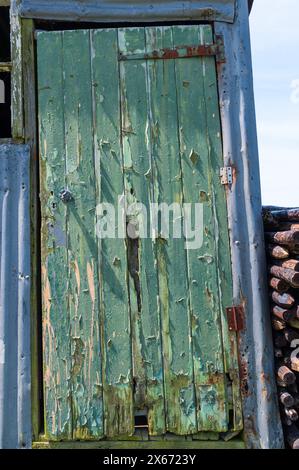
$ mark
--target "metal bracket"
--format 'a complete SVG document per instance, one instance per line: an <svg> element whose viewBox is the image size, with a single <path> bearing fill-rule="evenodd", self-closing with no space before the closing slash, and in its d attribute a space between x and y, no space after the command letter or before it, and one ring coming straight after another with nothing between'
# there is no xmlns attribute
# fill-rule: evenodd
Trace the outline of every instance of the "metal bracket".
<svg viewBox="0 0 299 470"><path fill-rule="evenodd" d="M221 63L225 62L225 58L223 38L220 34L215 37L215 43L209 44L197 44L177 46L173 48L164 48L152 50L145 53L143 52L138 53L134 52L119 53L119 61L132 60L168 60L201 57L215 57L217 63Z"/></svg>
<svg viewBox="0 0 299 470"><path fill-rule="evenodd" d="M232 167L221 167L220 170L221 184L224 185L231 185L233 182L233 172Z"/></svg>
<svg viewBox="0 0 299 470"><path fill-rule="evenodd" d="M228 307L226 310L228 322L228 325L229 331L235 331L235 332L244 330L245 328L245 316L244 307L242 306L231 306L233 307Z"/></svg>

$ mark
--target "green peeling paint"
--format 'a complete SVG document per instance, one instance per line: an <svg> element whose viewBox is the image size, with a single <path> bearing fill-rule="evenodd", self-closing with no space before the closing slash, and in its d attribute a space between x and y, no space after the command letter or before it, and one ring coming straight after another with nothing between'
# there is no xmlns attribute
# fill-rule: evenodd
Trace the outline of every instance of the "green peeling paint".
<svg viewBox="0 0 299 470"><path fill-rule="evenodd" d="M144 411L148 418L148 435L157 439L168 433L180 439L193 436L195 440L218 439L219 433L242 429L235 333L228 333L224 309L232 303L230 257L225 192L220 183L219 170L222 165L221 135L218 104L215 59L211 57L169 60L142 60L142 55L161 48L212 43L211 26L162 27L86 30L38 33L38 69L42 226L42 261L45 435L51 441L60 440L139 439L134 430L134 413ZM116 207L121 194L128 203L143 203L148 210L151 203L203 203L204 241L200 248L186 251L184 238L167 238L161 226L154 239L141 237L140 231L144 229L149 236L149 218L143 227L139 206L123 222L123 226L135 224L136 238L98 238L96 232L101 216L97 211L98 203L110 203ZM64 187L73 195L68 203L61 202L59 194ZM126 55L138 54L138 60L117 60L120 52ZM182 230L186 221L183 212L175 220ZM234 422L230 424L230 410L234 410Z"/></svg>

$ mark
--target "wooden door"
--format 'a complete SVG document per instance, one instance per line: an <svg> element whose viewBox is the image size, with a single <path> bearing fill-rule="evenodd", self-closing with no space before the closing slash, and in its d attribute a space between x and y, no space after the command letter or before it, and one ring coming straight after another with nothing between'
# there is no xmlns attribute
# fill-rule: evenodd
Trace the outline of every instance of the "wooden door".
<svg viewBox="0 0 299 470"><path fill-rule="evenodd" d="M42 234L43 365L46 436L50 439L94 439L128 436L134 434L134 414L141 409L147 414L149 435L162 435L167 432L184 436L207 432L219 433L242 427L235 334L228 331L225 309L232 304L231 270L225 192L219 177L222 155L215 57L183 57L170 55L187 45L196 46L214 43L211 26L184 26L39 32L37 37ZM157 233L155 237L99 237L97 230L100 216L97 209L102 202L117 207L122 194L129 203L142 203L147 210L152 203L203 204L203 243L198 249L186 249L185 240ZM184 211L180 223L184 225Z"/></svg>

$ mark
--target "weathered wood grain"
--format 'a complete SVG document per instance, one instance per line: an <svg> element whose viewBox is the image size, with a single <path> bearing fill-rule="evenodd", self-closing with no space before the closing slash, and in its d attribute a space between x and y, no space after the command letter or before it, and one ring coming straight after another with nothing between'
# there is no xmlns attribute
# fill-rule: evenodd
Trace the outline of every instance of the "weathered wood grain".
<svg viewBox="0 0 299 470"><path fill-rule="evenodd" d="M132 371L131 342L131 331L127 285L127 261L125 240L117 238L117 232L116 237L99 239L100 253L99 266L101 285L101 317L102 325L101 330L103 350L104 411L105 415L105 435L111 437L123 435L132 435L134 431L134 417ZM95 167L97 186L97 203L108 203L117 208L118 197L124 193L120 123L120 105L119 74L117 56L118 43L116 30L100 30L91 32L91 49L94 113L94 125ZM100 211L96 225L100 226Z"/></svg>
<svg viewBox="0 0 299 470"><path fill-rule="evenodd" d="M299 260L295 259L287 259L289 260L281 261L274 261L273 263L274 265L282 267L282 268L291 269L295 271L299 271Z"/></svg>
<svg viewBox="0 0 299 470"><path fill-rule="evenodd" d="M290 289L290 285L285 281L281 279L279 279L275 277L271 277L269 281L269 286L276 290L279 293L285 293Z"/></svg>
<svg viewBox="0 0 299 470"><path fill-rule="evenodd" d="M211 177L212 168L210 166L207 118L204 83L203 62L197 58L186 61L182 59L175 61L176 77L176 90L178 97L178 117L180 133L180 149L182 161L182 172L184 191L184 202L202 204L203 215L202 226L202 244L199 248L187 250L191 299L193 352L195 376L198 404L198 431L227 431L227 411L225 374L224 369L220 319L221 315L218 291L218 280L215 241L216 236L214 223L213 192ZM196 44L202 40L199 32L203 30L197 26L173 27L173 40L175 46L185 43L190 44ZM221 150L217 156L220 164ZM212 138L220 139L215 133Z"/></svg>
<svg viewBox="0 0 299 470"><path fill-rule="evenodd" d="M99 318L99 282L97 266L98 260L97 240L95 231L96 219L95 171L94 166L92 105L89 32L84 30L63 32L64 119L65 123L66 171L66 186L72 194L72 199L67 205L68 290L68 306L70 318L72 405L73 415L72 422L74 439L97 438L103 436L103 424L100 335Z"/></svg>
<svg viewBox="0 0 299 470"><path fill-rule="evenodd" d="M190 26L137 28L70 31L38 34L38 43L43 236L42 240L44 349L46 433L47 439L99 439L106 436L112 439L134 438L134 410L144 410L148 414L149 436L158 436L167 432L180 436L209 431L215 434L227 431L232 410L234 417L231 427L234 431L242 430L242 421L236 335L228 331L225 308L232 303L232 286L225 192L219 181L219 168L223 166L215 58L118 61L118 53L146 53L153 50L187 44L210 44L213 40L211 26ZM174 238L173 217L177 228L186 230L187 212L182 213L182 203L197 203L203 206L203 245L186 250L184 237ZM110 203L116 209L121 194L126 204L136 204L119 229L111 222L115 237L97 237L103 218L99 204ZM180 205L179 212L170 217L170 233L160 224L156 234L151 230L150 202ZM59 199L59 193L64 187L72 193L72 199L66 204ZM140 204L148 211L146 217Z"/></svg>
<svg viewBox="0 0 299 470"><path fill-rule="evenodd" d="M157 261L159 273L159 293L161 309L164 362L164 370L167 431L181 435L194 433L197 429L196 413L191 336L191 318L190 311L187 260L183 237L174 239L173 220L182 230L183 224L181 212L169 218L170 224L169 238L162 225L158 230L157 239ZM156 203L162 203L170 205L176 203L182 205L183 197L178 128L178 114L175 89L176 85L175 74L175 64L173 60L165 61L148 61L148 76L151 117L151 125L154 189L154 198ZM172 28L168 27L146 28L147 47L149 50L173 46Z"/></svg>
<svg viewBox="0 0 299 470"><path fill-rule="evenodd" d="M71 382L70 327L70 318L68 304L68 267L66 207L59 201L58 195L61 189L66 183L64 125L63 98L63 62L62 35L58 31L51 35L51 48L49 44L47 33L39 33L37 42L39 115L41 194L42 225L41 232L42 260L43 340L43 357L45 420L45 434L50 440L72 438Z"/></svg>
<svg viewBox="0 0 299 470"><path fill-rule="evenodd" d="M272 312L275 317L281 320L288 322L296 319L297 317L297 310L296 308L290 309L283 308L278 306L279 305L273 305L272 308Z"/></svg>
<svg viewBox="0 0 299 470"><path fill-rule="evenodd" d="M204 440L188 441L184 439L180 441L175 440L173 441L167 441L163 440L159 441L140 441L137 445L135 441L107 441L107 440L96 442L35 442L32 447L36 449L105 449L106 452L109 449L137 449L135 448L147 450L154 449L171 449L173 452L177 449L201 449L205 450L210 449L244 449L245 445L243 440L239 438L240 439L234 439L228 442L221 440L213 441L215 440Z"/></svg>
<svg viewBox="0 0 299 470"><path fill-rule="evenodd" d="M299 288L299 272L295 271L292 269L285 268L276 266L272 265L274 266L270 266L270 274L288 283L293 287L295 288Z"/></svg>
<svg viewBox="0 0 299 470"><path fill-rule="evenodd" d="M31 189L30 193L31 221L31 298L30 306L31 310L31 367L32 377L31 388L32 410L32 429L33 439L38 439L39 434L42 424L42 412L40 404L40 398L42 395L42 385L41 381L42 373L42 366L40 346L41 315L40 308L40 230L39 209L40 205L39 194L39 184L38 145L38 132L36 124L37 120L36 72L35 68L36 64L35 58L34 21L29 19L22 19L22 57L24 108L24 132L25 142L29 144L31 149L31 158L30 179Z"/></svg>
<svg viewBox="0 0 299 470"><path fill-rule="evenodd" d="M151 130L152 123L148 106L148 96L150 92L146 74L147 68L146 63L142 61L132 61L128 62L120 62L120 76L122 116L122 141L126 199L128 205L142 203L146 209L147 217L143 217L143 213L136 205L126 220L130 227L127 239L129 282L129 289L133 339L133 350L135 393L134 400L136 408L142 409L147 408L148 417L149 433L153 435L163 434L165 430L165 418L161 337L158 283L154 246L151 238L150 227L150 215L149 204L153 197L152 193ZM145 49L145 36L143 28L119 30L119 51L124 52ZM134 231L134 224L138 225L135 239L131 239Z"/></svg>
<svg viewBox="0 0 299 470"><path fill-rule="evenodd" d="M271 232L265 232L265 236L268 241L272 243L275 243L288 246L294 244L298 244L299 240L299 230L289 230L291 231Z"/></svg>
<svg viewBox="0 0 299 470"><path fill-rule="evenodd" d="M227 205L226 195L224 186L219 182L218 170L223 164L221 129L215 60L210 57L202 58L203 64L202 72L204 77L204 89L207 124L207 131L208 139L207 143L209 151L209 164L211 179L211 186L213 189L213 199L215 242L216 259L218 272L218 293L221 305L221 314L222 336L224 351L224 364L227 375L227 385L231 384L232 390L232 402L231 406L233 415L233 427L235 431L243 429L243 416L240 387L237 338L235 333L229 331L227 322L226 307L232 305L233 291L232 268L230 254L230 245L228 228ZM206 25L201 27L199 36L201 41L208 43L212 43L214 38L211 26Z"/></svg>
<svg viewBox="0 0 299 470"><path fill-rule="evenodd" d="M269 256L275 259L282 260L287 259L289 256L290 255L288 250L284 247L277 245L269 244L267 245L266 246L267 251L269 255Z"/></svg>
<svg viewBox="0 0 299 470"><path fill-rule="evenodd" d="M295 303L295 299L292 295L287 293L281 294L280 295L277 291L273 291L271 296L274 303L275 303L279 306L287 309L293 307L293 306Z"/></svg>

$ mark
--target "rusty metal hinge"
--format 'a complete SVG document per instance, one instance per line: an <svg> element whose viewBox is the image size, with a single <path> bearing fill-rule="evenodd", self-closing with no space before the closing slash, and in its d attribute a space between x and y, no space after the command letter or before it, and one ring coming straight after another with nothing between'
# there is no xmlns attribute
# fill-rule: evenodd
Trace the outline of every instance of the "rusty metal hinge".
<svg viewBox="0 0 299 470"><path fill-rule="evenodd" d="M228 166L220 168L220 174L221 184L224 185L231 185L233 182L233 172L232 167Z"/></svg>
<svg viewBox="0 0 299 470"><path fill-rule="evenodd" d="M216 41L215 42L217 49L216 57L216 61L218 64L222 64L226 62L225 55L225 53L224 40L222 35L216 35L215 37Z"/></svg>
<svg viewBox="0 0 299 470"><path fill-rule="evenodd" d="M231 306L233 307L228 307L226 310L228 322L228 325L229 331L240 331L245 329L245 316L244 307L242 306Z"/></svg>

